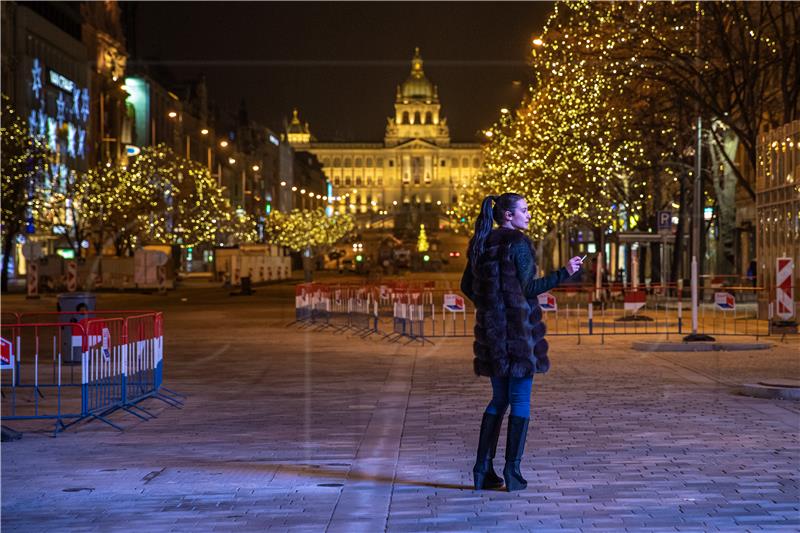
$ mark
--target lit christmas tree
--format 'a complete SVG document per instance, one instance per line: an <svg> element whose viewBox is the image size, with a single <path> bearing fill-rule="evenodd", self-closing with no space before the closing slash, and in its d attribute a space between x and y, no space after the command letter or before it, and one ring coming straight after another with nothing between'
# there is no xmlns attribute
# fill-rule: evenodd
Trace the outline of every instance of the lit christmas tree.
<svg viewBox="0 0 800 533"><path fill-rule="evenodd" d="M417 246L417 250L420 252L427 252L429 249L429 244L427 238L424 224L420 224L420 229Z"/></svg>

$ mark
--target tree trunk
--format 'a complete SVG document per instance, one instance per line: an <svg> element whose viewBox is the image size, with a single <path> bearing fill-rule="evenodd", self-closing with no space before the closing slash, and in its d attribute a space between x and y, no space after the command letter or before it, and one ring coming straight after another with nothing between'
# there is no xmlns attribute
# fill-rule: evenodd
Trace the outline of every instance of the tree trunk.
<svg viewBox="0 0 800 533"><path fill-rule="evenodd" d="M10 260L10 256L13 251L14 247L15 238L19 230L14 224L9 230L3 243L2 273L0 283L0 287L4 293L7 293L9 281L8 268Z"/></svg>
<svg viewBox="0 0 800 533"><path fill-rule="evenodd" d="M539 256L537 259L537 263L539 275L543 272L548 272L553 269L552 266L553 261L552 257L556 244L558 232L556 225L552 229L544 238L541 242Z"/></svg>
<svg viewBox="0 0 800 533"><path fill-rule="evenodd" d="M682 270L683 242L684 230L686 214L686 203L687 175L684 170L681 174L679 193L679 211L672 257L671 276L671 282L675 283L679 279L684 277Z"/></svg>
<svg viewBox="0 0 800 533"><path fill-rule="evenodd" d="M735 245L736 207L735 203L736 183L736 174L727 162L734 159L740 141L733 132L728 130L721 136L722 146L717 142L710 143L710 155L712 159L713 177L713 185L717 201L719 237L717 244L716 270L718 274L732 274L735 270ZM716 142L718 137L714 136Z"/></svg>

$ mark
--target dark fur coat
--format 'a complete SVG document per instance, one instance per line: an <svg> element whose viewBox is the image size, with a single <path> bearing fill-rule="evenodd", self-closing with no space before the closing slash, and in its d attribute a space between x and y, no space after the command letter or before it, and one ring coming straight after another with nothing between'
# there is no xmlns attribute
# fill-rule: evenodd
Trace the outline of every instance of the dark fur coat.
<svg viewBox="0 0 800 533"><path fill-rule="evenodd" d="M533 256L529 240L519 231L499 228L492 231L486 240L484 252L473 270L472 287L476 309L476 317L474 349L474 371L479 375L494 377L528 377L534 374L547 372L550 365L548 357L548 343L544 338L546 327L542 320L542 311L535 296L526 299L524 287L520 281L511 248L517 241L524 240Z"/></svg>

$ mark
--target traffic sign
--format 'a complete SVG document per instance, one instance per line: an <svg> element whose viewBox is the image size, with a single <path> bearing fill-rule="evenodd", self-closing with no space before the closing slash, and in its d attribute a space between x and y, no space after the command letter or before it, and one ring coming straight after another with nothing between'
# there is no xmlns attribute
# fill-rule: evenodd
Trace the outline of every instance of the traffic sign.
<svg viewBox="0 0 800 533"><path fill-rule="evenodd" d="M546 312L553 311L557 311L557 301L555 296L548 292L546 292L538 295L538 301L540 306L542 310Z"/></svg>
<svg viewBox="0 0 800 533"><path fill-rule="evenodd" d="M13 343L10 341L0 336L0 370L13 369Z"/></svg>
<svg viewBox="0 0 800 533"><path fill-rule="evenodd" d="M657 211L657 226L659 231L670 231L672 228L672 211Z"/></svg>
<svg viewBox="0 0 800 533"><path fill-rule="evenodd" d="M105 361L109 361L111 356L110 350L111 340L110 332L108 328L104 327L101 332L102 340L102 354Z"/></svg>
<svg viewBox="0 0 800 533"><path fill-rule="evenodd" d="M30 298L39 298L39 287L38 262L29 262L27 265L27 296Z"/></svg>
<svg viewBox="0 0 800 533"><path fill-rule="evenodd" d="M465 312L465 303L463 297L453 293L449 293L444 295L444 308L452 312Z"/></svg>
<svg viewBox="0 0 800 533"><path fill-rule="evenodd" d="M715 304L718 309L725 310L735 310L735 297L731 294L727 292L715 292Z"/></svg>
<svg viewBox="0 0 800 533"><path fill-rule="evenodd" d="M646 291L629 291L624 294L624 307L625 311L637 312L640 308L644 306L646 302Z"/></svg>
<svg viewBox="0 0 800 533"><path fill-rule="evenodd" d="M793 278L794 265L792 259L788 257L782 257L776 259L776 313L779 318L783 320L790 320L795 314Z"/></svg>
<svg viewBox="0 0 800 533"><path fill-rule="evenodd" d="M67 273L66 274L66 287L68 292L75 292L77 289L77 261L67 261L66 266Z"/></svg>

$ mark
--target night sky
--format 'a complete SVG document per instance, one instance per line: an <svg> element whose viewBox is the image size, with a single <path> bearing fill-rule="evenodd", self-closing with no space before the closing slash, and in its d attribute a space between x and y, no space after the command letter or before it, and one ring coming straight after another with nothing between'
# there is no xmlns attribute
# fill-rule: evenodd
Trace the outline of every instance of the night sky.
<svg viewBox="0 0 800 533"><path fill-rule="evenodd" d="M476 141L478 131L492 124L500 108L518 103L528 80L527 58L531 36L539 34L552 8L552 2L415 2L395 3L373 2L288 3L262 2L142 2L126 6L135 36L128 36L132 64L146 64L153 74L181 83L205 73L211 100L232 115L245 100L250 118L280 131L295 105L300 109L302 119L309 122L313 134L321 141L382 141L388 115L392 115L396 86L407 78L414 47L420 46L427 78L439 86L440 101L454 141Z"/></svg>

